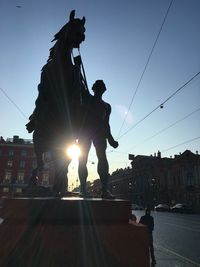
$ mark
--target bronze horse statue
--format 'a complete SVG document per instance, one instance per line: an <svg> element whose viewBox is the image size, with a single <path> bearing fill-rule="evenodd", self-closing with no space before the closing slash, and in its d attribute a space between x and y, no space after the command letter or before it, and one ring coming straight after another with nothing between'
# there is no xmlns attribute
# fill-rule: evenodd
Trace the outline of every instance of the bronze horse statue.
<svg viewBox="0 0 200 267"><path fill-rule="evenodd" d="M41 78L38 87L39 92L35 104L35 108L32 114L29 118L30 120L26 127L29 133L33 132L34 149L36 154L37 162L37 168L33 170L30 183L36 184L38 172L42 170L44 165L43 158L44 152L50 151L51 153L55 168L55 172L54 185L53 189L55 194L62 195L66 192L68 166L71 160L67 158L65 152L66 145L77 138L80 118L79 120L81 101L81 91L84 85L81 73L80 72L80 67L73 63L73 48L79 48L80 44L85 40L85 16L81 19L75 17L75 11L72 10L69 17L69 22L64 25L59 32L54 35L54 39L51 41L56 41L54 45L50 50L50 54L46 64L43 67L41 71Z"/></svg>

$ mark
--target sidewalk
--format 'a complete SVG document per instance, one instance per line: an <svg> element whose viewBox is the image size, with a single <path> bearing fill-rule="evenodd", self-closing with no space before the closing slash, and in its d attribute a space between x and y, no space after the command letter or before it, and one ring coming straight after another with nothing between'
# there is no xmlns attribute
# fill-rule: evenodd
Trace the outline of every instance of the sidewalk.
<svg viewBox="0 0 200 267"><path fill-rule="evenodd" d="M182 256L161 246L157 244L154 244L156 261L158 263L154 266L157 267L200 267L200 263L193 262L193 261Z"/></svg>

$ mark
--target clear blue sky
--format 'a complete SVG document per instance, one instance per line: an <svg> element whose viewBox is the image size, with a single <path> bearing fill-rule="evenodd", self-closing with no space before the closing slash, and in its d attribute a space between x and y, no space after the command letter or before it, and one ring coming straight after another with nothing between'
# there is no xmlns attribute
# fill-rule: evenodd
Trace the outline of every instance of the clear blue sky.
<svg viewBox="0 0 200 267"><path fill-rule="evenodd" d="M200 70L200 15L200 0L174 0L153 52L134 99L134 94L143 71L171 0L94 1L78 0L69 1L59 0L26 0L1 0L0 7L0 86L27 117L32 113L37 95L37 87L40 77L40 70L47 60L53 36L68 20L69 13L72 9L76 9L76 17L86 16L86 39L81 48L82 56L88 81L89 88L96 79L103 79L108 87L104 99L113 106L110 121L113 134L116 138L123 135L119 140L119 148L115 150L108 146L108 157L110 164L110 172L130 165L128 158L128 153L150 155L160 150L163 157L173 155L188 149L193 152L200 151L200 138L191 142L187 141L200 136L200 110L196 111L200 106L200 80L199 76L167 102L162 109L158 109L134 128L134 125L161 103ZM5 139L17 134L23 138L33 138L26 131L25 126L27 120L8 99L2 91L0 91L0 133ZM95 171L97 162L93 148L88 165L91 179L98 177ZM147 141L144 141L194 111L192 115ZM119 135L120 130L132 98L133 101L129 113ZM71 167L71 177L76 178L76 167ZM171 148L185 142L186 144ZM92 160L96 164L91 164Z"/></svg>

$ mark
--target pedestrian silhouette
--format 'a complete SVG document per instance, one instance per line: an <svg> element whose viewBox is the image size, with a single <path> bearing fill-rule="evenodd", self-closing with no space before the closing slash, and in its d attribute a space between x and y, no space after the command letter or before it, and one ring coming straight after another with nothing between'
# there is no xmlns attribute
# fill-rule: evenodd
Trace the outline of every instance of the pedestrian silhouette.
<svg viewBox="0 0 200 267"><path fill-rule="evenodd" d="M133 223L132 222L136 223L137 222L137 218L135 214L131 214L129 221L129 223Z"/></svg>
<svg viewBox="0 0 200 267"><path fill-rule="evenodd" d="M141 217L139 223L146 225L148 229L149 237L149 248L151 257L152 265L155 265L156 263L154 252L153 239L153 233L152 233L154 229L154 219L151 215L151 211L150 208L146 208L145 211L145 215Z"/></svg>

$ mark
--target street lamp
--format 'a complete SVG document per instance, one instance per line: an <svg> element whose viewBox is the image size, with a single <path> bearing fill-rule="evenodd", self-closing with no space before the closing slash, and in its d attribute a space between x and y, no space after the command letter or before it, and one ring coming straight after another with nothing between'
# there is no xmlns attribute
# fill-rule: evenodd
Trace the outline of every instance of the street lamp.
<svg viewBox="0 0 200 267"><path fill-rule="evenodd" d="M156 178L152 178L151 182L152 181L151 187L152 185L152 198L153 202L152 200L153 204L153 210L155 205L156 200L156 196L157 184L157 179Z"/></svg>

